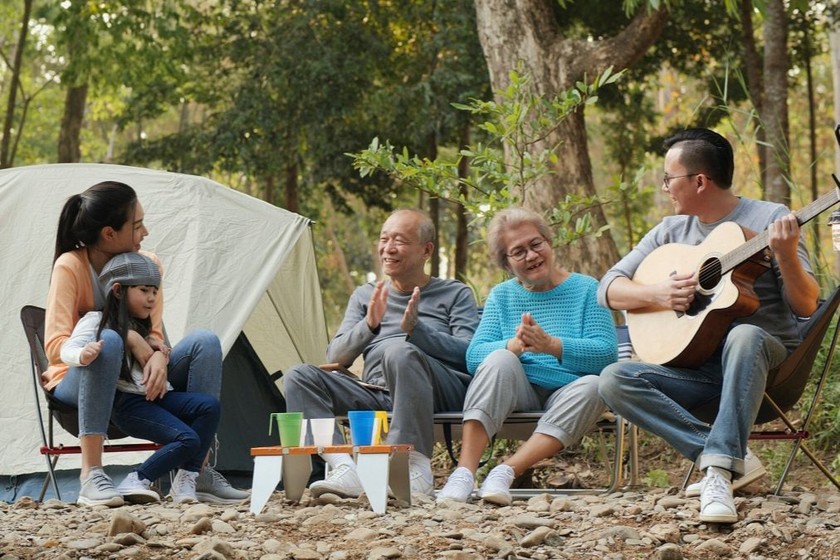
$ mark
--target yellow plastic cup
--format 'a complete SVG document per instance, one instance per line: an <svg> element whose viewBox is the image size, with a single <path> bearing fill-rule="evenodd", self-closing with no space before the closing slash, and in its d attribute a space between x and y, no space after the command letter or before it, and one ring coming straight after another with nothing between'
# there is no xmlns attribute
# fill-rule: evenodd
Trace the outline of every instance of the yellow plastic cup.
<svg viewBox="0 0 840 560"><path fill-rule="evenodd" d="M381 443L383 433L387 433L389 430L388 419L388 415L387 411L375 411L374 416L375 419L373 439L373 445L377 445Z"/></svg>

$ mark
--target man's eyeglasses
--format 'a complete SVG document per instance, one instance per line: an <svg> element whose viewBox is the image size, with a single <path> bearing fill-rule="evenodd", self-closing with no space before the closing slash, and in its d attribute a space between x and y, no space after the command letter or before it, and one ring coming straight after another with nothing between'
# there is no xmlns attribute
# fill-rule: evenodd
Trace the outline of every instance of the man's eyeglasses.
<svg viewBox="0 0 840 560"><path fill-rule="evenodd" d="M505 253L507 257L515 261L523 261L526 257L529 251L532 251L539 254L546 246L546 239L541 238L531 241L527 247L518 247L514 249L509 253Z"/></svg>
<svg viewBox="0 0 840 560"><path fill-rule="evenodd" d="M674 176L670 176L664 173L662 181L664 185L666 191L670 191L670 182L674 179L696 176L702 173L696 172L698 173L693 173L682 175Z"/></svg>

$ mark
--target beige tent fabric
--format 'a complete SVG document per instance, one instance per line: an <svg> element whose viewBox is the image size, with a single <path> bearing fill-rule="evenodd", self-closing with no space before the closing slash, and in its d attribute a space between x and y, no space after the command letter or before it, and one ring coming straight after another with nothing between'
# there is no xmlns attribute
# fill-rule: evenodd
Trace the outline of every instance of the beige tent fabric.
<svg viewBox="0 0 840 560"><path fill-rule="evenodd" d="M0 393L0 476L46 470L44 461L37 451L40 441L30 379L28 350L18 315L23 304L45 305L60 209L69 196L105 179L129 183L137 192L146 213L146 224L150 232L142 247L158 254L164 266L165 326L173 344L192 328L208 328L219 334L225 354L243 329L269 373L302 362L322 363L328 339L315 260L310 220L201 177L131 167L100 164L56 164L0 170L0 358L3 389ZM137 463L137 453L123 457L109 456L109 464ZM62 461L65 469L79 466L70 455ZM75 443L75 439L67 435L64 441Z"/></svg>

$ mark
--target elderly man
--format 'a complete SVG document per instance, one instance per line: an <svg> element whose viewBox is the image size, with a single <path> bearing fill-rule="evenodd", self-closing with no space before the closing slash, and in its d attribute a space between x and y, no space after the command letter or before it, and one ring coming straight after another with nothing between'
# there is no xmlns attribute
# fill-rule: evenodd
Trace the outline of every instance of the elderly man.
<svg viewBox="0 0 840 560"><path fill-rule="evenodd" d="M341 325L327 349L327 360L343 366L350 366L359 355L364 356L364 369L361 382L349 376L304 364L289 370L284 378L288 411L303 411L307 418L330 417L358 409L394 410L387 442L415 445L409 459L410 491L431 495L434 487L430 460L433 447L433 416L436 411L461 411L470 378L466 372L465 353L478 322L477 308L470 288L457 281L435 278L425 273L425 264L432 254L435 236L434 224L426 213L415 209L402 209L392 213L381 228L378 249L383 272L389 280L368 283L356 289L350 299ZM325 454L323 458L331 467L328 477L311 485L310 490L314 497L329 492L344 497L358 497L363 491L351 457L345 454Z"/></svg>

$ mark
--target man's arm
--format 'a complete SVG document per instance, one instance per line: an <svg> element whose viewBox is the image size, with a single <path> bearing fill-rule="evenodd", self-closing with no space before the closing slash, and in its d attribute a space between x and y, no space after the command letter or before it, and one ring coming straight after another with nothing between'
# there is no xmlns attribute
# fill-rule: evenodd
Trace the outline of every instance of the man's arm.
<svg viewBox="0 0 840 560"><path fill-rule="evenodd" d="M473 294L467 286L459 283L452 283L431 298L424 294L419 298L419 316L412 333L408 340L429 355L460 371L466 372L466 351L478 324L478 313ZM446 301L448 331L432 329L423 319L423 313L436 313L440 308L440 301Z"/></svg>
<svg viewBox="0 0 840 560"><path fill-rule="evenodd" d="M367 322L367 308L374 286L369 283L356 289L349 299L342 322L336 334L330 342L326 351L326 361L339 363L344 366L350 366L375 337L377 333L371 330Z"/></svg>
<svg viewBox="0 0 840 560"><path fill-rule="evenodd" d="M793 313L802 317L808 317L816 311L819 294L819 286L813 275L807 271L803 265L799 251L801 234L796 216L791 213L786 216L771 223L768 227L769 244L779 268L782 279L785 298Z"/></svg>

